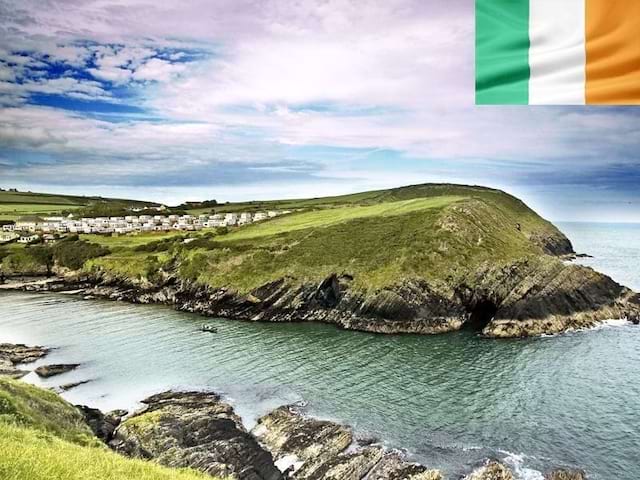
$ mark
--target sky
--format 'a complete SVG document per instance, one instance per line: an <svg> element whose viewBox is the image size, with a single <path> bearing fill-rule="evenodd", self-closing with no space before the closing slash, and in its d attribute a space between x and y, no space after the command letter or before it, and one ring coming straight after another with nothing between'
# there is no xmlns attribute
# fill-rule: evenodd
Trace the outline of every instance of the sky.
<svg viewBox="0 0 640 480"><path fill-rule="evenodd" d="M474 0L19 0L0 0L0 187L49 192L114 196L176 204L186 200L216 199L222 201L320 196L428 182L448 182L491 186L513 193L551 220L640 221L640 110L636 107L474 106Z"/></svg>

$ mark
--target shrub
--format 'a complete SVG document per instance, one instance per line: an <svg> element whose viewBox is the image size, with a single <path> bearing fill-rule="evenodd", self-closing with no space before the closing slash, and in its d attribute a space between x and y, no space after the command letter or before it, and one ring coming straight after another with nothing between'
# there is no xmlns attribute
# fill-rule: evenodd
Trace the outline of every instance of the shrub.
<svg viewBox="0 0 640 480"><path fill-rule="evenodd" d="M80 269L87 260L107 255L111 252L107 247L82 240L74 241L70 239L66 239L57 243L53 248L53 256L56 262L61 266L76 270Z"/></svg>

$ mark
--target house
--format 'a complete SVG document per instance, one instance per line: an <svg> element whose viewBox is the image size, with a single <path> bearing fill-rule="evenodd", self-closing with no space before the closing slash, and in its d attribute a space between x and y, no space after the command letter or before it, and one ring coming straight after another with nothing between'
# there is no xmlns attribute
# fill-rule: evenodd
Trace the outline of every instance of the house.
<svg viewBox="0 0 640 480"><path fill-rule="evenodd" d="M9 223L11 224L6 224L2 226L2 231L7 232L13 232L15 229L15 223Z"/></svg>
<svg viewBox="0 0 640 480"><path fill-rule="evenodd" d="M237 224L238 222L238 218L237 214L233 213L227 213L224 218L224 225L227 226L233 226Z"/></svg>
<svg viewBox="0 0 640 480"><path fill-rule="evenodd" d="M15 230L34 232L41 230L44 223L44 219L38 216L32 215L28 215L19 218L15 224Z"/></svg>
<svg viewBox="0 0 640 480"><path fill-rule="evenodd" d="M252 213L244 212L240 214L239 222L237 222L241 225L251 223L253 219Z"/></svg>
<svg viewBox="0 0 640 480"><path fill-rule="evenodd" d="M268 218L268 215L264 212L258 212L254 215L253 220L256 221L260 221L264 220Z"/></svg>
<svg viewBox="0 0 640 480"><path fill-rule="evenodd" d="M21 236L14 232L0 232L0 243L5 243L10 242L18 238Z"/></svg>
<svg viewBox="0 0 640 480"><path fill-rule="evenodd" d="M28 235L20 236L17 241L20 243L27 244L32 243L39 240L40 236L36 234L32 234L34 235Z"/></svg>

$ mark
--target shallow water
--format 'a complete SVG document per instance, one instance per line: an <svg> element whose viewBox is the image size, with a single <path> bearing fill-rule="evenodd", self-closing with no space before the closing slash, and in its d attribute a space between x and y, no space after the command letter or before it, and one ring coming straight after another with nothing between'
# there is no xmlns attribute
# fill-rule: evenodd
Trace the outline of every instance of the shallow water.
<svg viewBox="0 0 640 480"><path fill-rule="evenodd" d="M34 343L57 347L42 363L79 362L83 365L73 372L41 381L32 373L26 379L50 387L83 379L93 380L64 394L68 400L108 409L119 407L130 408L147 395L168 388L209 388L223 393L231 400L250 427L258 416L283 403L306 400L310 414L351 423L359 434L377 436L390 446L407 448L414 459L446 471L454 479L488 455L505 459L517 468L520 478L542 479L538 471L552 465L575 465L586 469L595 480L637 480L640 476L638 449L640 442L640 417L637 413L640 383L640 328L619 321L595 330L537 339L499 341L480 339L468 331L436 336L397 335L388 336L336 330L333 326L314 324L256 324L219 319L207 319L161 307L82 299L60 294L33 294L0 292L0 341ZM198 332L203 321L217 325L218 334ZM595 253L595 249L584 248L564 224L578 251ZM615 271L615 261L604 258L601 250L597 260ZM627 261L637 264L640 255Z"/></svg>

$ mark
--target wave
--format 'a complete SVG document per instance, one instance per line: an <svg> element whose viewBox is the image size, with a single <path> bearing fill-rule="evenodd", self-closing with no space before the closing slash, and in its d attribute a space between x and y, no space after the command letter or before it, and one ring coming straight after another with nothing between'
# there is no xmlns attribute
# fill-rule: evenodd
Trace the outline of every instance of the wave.
<svg viewBox="0 0 640 480"><path fill-rule="evenodd" d="M518 454L500 449L500 452L506 455L503 462L512 468L515 478L519 480L545 480L542 472L525 466L525 459L529 457L524 454Z"/></svg>

